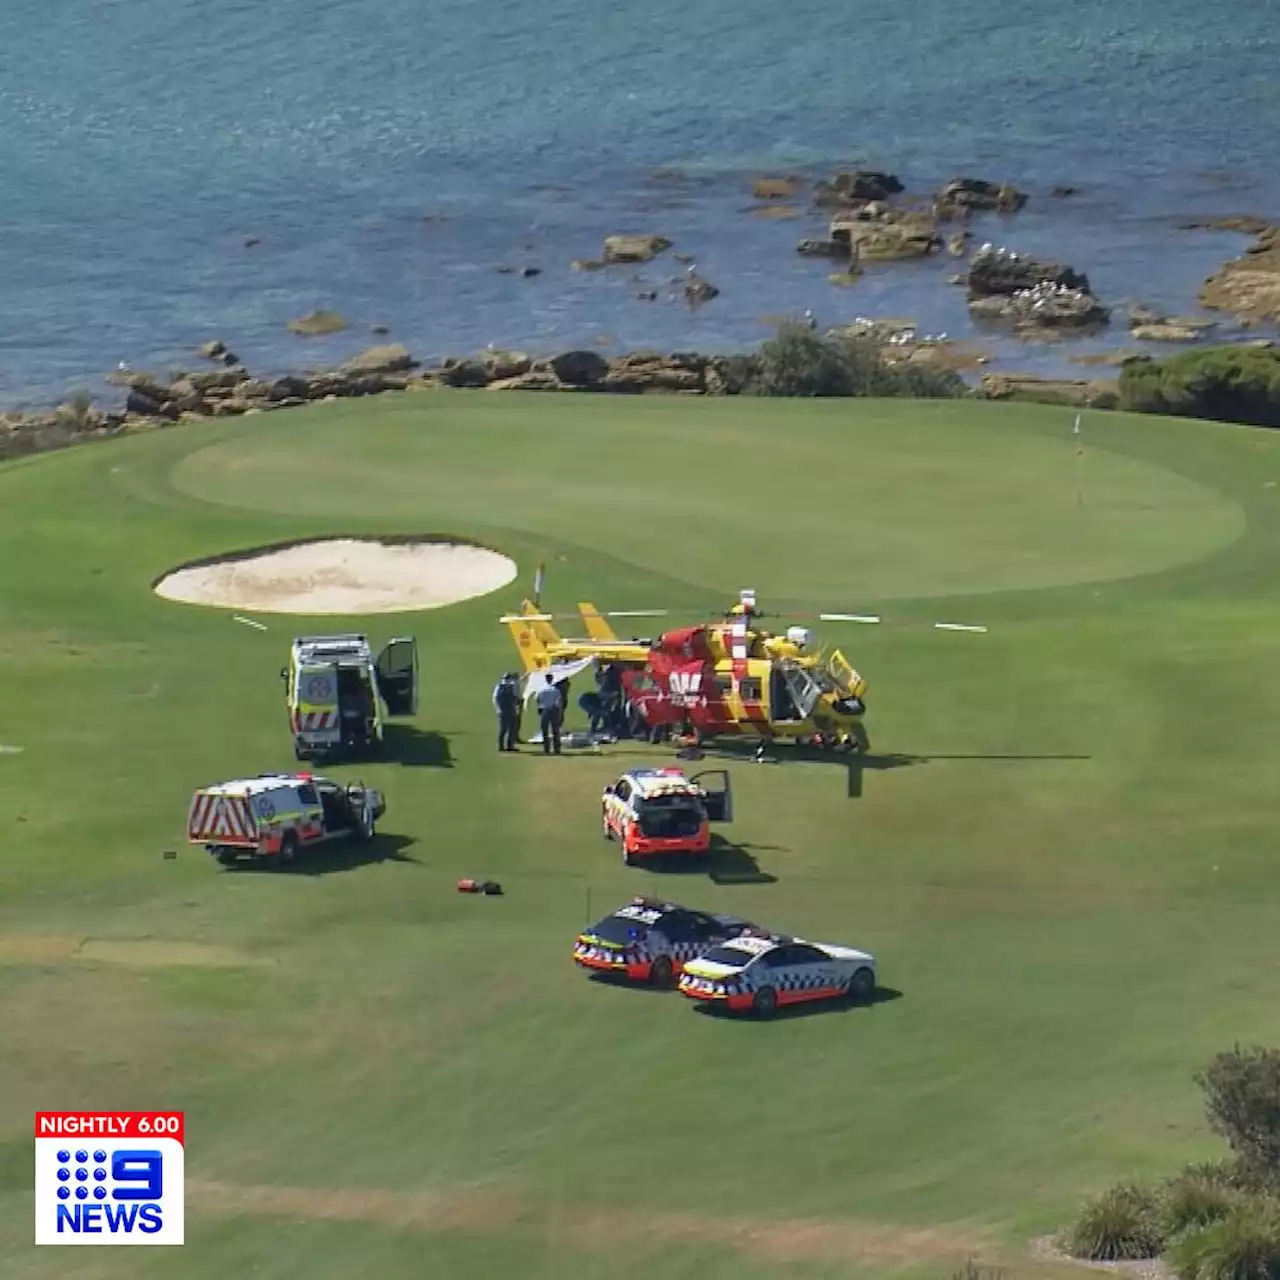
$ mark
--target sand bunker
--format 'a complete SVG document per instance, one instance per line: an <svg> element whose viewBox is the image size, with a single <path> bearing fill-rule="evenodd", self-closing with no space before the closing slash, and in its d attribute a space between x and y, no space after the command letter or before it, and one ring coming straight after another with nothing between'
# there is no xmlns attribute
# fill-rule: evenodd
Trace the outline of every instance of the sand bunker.
<svg viewBox="0 0 1280 1280"><path fill-rule="evenodd" d="M511 582L517 575L516 563L494 551L470 545L442 542L385 543L371 540L329 539L178 569L155 584L156 594L173 601L265 613L355 616L436 608L488 594Z"/></svg>

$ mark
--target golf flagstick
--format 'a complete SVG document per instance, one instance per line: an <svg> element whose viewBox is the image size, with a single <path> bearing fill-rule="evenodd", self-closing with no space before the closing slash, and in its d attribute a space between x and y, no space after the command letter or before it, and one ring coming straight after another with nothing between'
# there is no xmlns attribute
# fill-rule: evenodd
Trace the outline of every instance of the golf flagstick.
<svg viewBox="0 0 1280 1280"><path fill-rule="evenodd" d="M1082 469L1084 453L1084 448L1082 430L1082 415L1077 414L1074 422L1073 431L1076 441L1077 473L1077 506L1083 506L1083 474Z"/></svg>

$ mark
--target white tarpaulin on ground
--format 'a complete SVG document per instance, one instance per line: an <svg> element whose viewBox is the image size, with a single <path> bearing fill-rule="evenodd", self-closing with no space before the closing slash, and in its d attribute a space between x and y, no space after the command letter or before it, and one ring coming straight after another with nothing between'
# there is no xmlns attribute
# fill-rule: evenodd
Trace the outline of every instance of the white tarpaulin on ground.
<svg viewBox="0 0 1280 1280"><path fill-rule="evenodd" d="M593 655L583 658L556 663L546 668L527 673L524 679L523 698L526 703L537 691L546 684L546 676L551 675L553 685L572 678L596 663L597 659Z"/></svg>

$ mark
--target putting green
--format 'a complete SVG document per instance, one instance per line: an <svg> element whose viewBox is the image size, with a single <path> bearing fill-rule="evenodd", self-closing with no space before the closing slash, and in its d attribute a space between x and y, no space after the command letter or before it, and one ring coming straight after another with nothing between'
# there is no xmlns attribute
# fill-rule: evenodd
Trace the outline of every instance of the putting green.
<svg viewBox="0 0 1280 1280"><path fill-rule="evenodd" d="M751 400L691 402L678 399L577 399L437 394L334 404L297 419L274 418L189 454L175 466L172 479L179 492L211 502L282 513L399 519L404 525L502 536L508 530L609 548L615 556L697 587L722 590L748 584L774 600L827 602L830 609L853 608L859 601L977 593L1129 578L1201 558L1239 537L1245 521L1237 503L1191 478L1109 449L1106 416L1090 417L1088 448L1079 457L1065 416L1058 434L1026 429L1016 411L981 418L952 404L817 402L778 425L776 403ZM752 550L764 538L771 544L767 566ZM642 607L655 602L610 600L612 607Z"/></svg>

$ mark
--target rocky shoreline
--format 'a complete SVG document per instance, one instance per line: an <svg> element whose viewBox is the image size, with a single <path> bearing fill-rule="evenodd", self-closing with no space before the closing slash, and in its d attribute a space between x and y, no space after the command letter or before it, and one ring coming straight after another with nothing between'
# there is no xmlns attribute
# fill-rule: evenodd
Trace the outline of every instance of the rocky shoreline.
<svg viewBox="0 0 1280 1280"><path fill-rule="evenodd" d="M376 345L336 367L264 379L255 376L219 341L201 347L200 356L222 367L193 372L180 370L166 379L149 372L116 371L106 379L126 393L123 408L103 411L82 396L47 412L0 414L0 458L57 448L78 441L212 419L252 415L312 403L390 393L418 393L447 388L498 391L535 391L712 396L743 394L755 369L756 356L638 351L611 358L582 348L539 359L522 352L490 349L471 357L446 359L435 367L424 367L403 344ZM971 368L983 357L960 344L914 338L909 321L863 322L835 331L841 336L865 338L876 343L890 363L914 363L949 368Z"/></svg>
<svg viewBox="0 0 1280 1280"><path fill-rule="evenodd" d="M121 369L106 378L124 394L122 407L101 410L85 392L49 411L0 413L0 458L52 449L80 440L214 418L248 415L334 399L445 388L638 394L736 395L751 381L756 356L636 351L613 358L585 348L542 357L494 348L425 368L402 343L377 345L336 366L270 378L257 377L220 341L210 341L196 351L206 368L167 376ZM1096 295L1086 274L1065 263L1042 259L988 243L971 250L973 215L995 214L1008 221L1026 206L1030 197L1008 184L958 177L927 198L910 197L896 174L852 169L808 184L808 205L829 217L828 238L799 240L797 253L828 259L838 268L830 277L836 284L855 284L867 265L946 255L968 263L950 282L965 288L968 312L980 328L1030 341L1049 341L1106 330L1115 310ZM1184 221L1182 230L1232 230L1256 237L1252 246L1204 282L1198 300L1204 308L1234 315L1243 328L1280 323L1280 227L1262 218L1241 215ZM829 333L872 340L889 363L911 362L971 373L989 363L991 356L970 344L920 337L910 320L861 319ZM1115 403L1115 381L987 373L975 390L985 398L1031 397L1102 408ZM1140 306L1128 308L1129 336L1137 341L1196 343L1216 327L1212 319L1167 316ZM572 269L592 271L651 262L674 248L670 240L659 234L607 235L600 258L575 260ZM798 216L807 183L784 175L755 180L756 213ZM321 310L289 322L288 329L305 339L319 338L350 327L337 312ZM691 307L709 303L721 292L680 252L671 255L688 267L678 284ZM1077 358L1086 363L1122 363L1133 351ZM1067 198L1074 189L1056 188L1051 198Z"/></svg>

